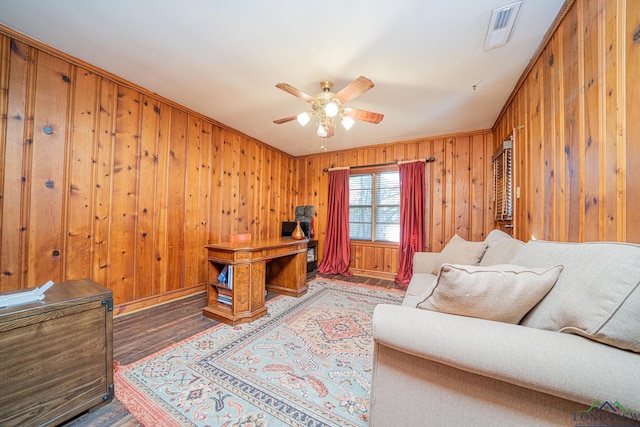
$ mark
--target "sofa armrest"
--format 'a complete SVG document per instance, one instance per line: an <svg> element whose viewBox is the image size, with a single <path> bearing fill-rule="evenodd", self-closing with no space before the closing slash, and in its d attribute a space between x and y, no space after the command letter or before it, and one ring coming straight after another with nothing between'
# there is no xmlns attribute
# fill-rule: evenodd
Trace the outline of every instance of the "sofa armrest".
<svg viewBox="0 0 640 427"><path fill-rule="evenodd" d="M439 253L435 252L415 252L413 260L413 273L432 273L436 263L436 259Z"/></svg>
<svg viewBox="0 0 640 427"><path fill-rule="evenodd" d="M375 346L380 345L469 372L503 381L588 405L598 399L603 400L625 402L625 407L636 412L640 412L640 395L638 387L640 383L640 354L622 350L586 339L580 336L425 310L383 304L376 306L373 317L373 335Z"/></svg>

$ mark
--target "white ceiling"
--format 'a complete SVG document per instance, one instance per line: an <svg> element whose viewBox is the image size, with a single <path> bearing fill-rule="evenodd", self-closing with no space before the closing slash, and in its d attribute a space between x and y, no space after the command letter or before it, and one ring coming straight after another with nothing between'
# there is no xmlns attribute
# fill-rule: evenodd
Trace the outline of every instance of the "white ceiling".
<svg viewBox="0 0 640 427"><path fill-rule="evenodd" d="M320 91L320 80L333 80L335 93L362 74L375 82L375 87L347 104L351 107L382 113L385 119L377 125L358 121L349 132L337 125L334 137L326 140L329 151L368 145L491 128L516 83L561 8L565 0L524 0L507 46L485 51L483 47L492 11L516 0L325 0L321 2L294 0L0 0L0 23L203 114L294 156L321 152L322 141L311 125L303 128L294 121L276 126L272 121L307 110L308 104L274 86L283 81L313 96Z"/></svg>

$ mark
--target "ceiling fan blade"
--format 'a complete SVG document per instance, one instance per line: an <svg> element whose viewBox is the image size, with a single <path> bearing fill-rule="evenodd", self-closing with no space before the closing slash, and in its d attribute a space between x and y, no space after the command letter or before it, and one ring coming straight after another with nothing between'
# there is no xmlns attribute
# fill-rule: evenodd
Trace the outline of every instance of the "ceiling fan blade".
<svg viewBox="0 0 640 427"><path fill-rule="evenodd" d="M384 115L379 113L372 112L358 109L348 108L343 108L343 115L347 116L353 119L372 123L377 124L382 121Z"/></svg>
<svg viewBox="0 0 640 427"><path fill-rule="evenodd" d="M334 97L334 98L339 100L343 105L349 101L365 92L374 87L373 82L364 76L361 76L355 80L338 92Z"/></svg>
<svg viewBox="0 0 640 427"><path fill-rule="evenodd" d="M277 83L276 87L292 95L302 99L305 101L310 103L315 100L315 98L301 91L286 83Z"/></svg>
<svg viewBox="0 0 640 427"><path fill-rule="evenodd" d="M289 122L295 120L297 117L297 115L293 115L291 116L290 116L276 120L274 120L274 123L277 124L281 124Z"/></svg>

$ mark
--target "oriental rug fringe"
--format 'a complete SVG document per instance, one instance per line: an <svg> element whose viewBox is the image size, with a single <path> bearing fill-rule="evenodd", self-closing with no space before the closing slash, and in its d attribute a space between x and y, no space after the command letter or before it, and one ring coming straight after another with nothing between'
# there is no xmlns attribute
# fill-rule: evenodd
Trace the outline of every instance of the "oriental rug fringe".
<svg viewBox="0 0 640 427"><path fill-rule="evenodd" d="M115 392L118 399L144 426L318 426L367 426L372 365L372 315L376 304L400 304L404 292L329 280L319 279L309 283L309 291L300 298L281 296L267 302L268 314L254 322L237 326L219 325L130 365L117 367L115 374Z"/></svg>

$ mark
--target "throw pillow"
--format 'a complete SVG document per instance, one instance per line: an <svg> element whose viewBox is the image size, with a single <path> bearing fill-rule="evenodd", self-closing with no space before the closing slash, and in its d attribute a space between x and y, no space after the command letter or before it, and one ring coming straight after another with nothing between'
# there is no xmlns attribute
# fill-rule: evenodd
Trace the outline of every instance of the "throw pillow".
<svg viewBox="0 0 640 427"><path fill-rule="evenodd" d="M563 273L547 297L522 320L522 325L536 328L581 335L590 339L616 347L640 353L640 245L628 243L612 242L568 243L533 240L527 243L511 262L518 265L536 268L560 263L564 265Z"/></svg>
<svg viewBox="0 0 640 427"><path fill-rule="evenodd" d="M515 265L502 264L488 267L478 266L443 264L440 273L432 285L430 292L426 292L426 298L419 304L418 308L509 323L516 324L548 293L555 283L564 266L560 265L548 268L527 268Z"/></svg>
<svg viewBox="0 0 640 427"><path fill-rule="evenodd" d="M506 264L511 263L511 261L519 251L525 244L525 243L499 230L496 229L491 231L484 241L487 243L487 248L479 264L482 266L487 266L499 264Z"/></svg>
<svg viewBox="0 0 640 427"><path fill-rule="evenodd" d="M434 276L438 274L442 265L446 263L453 264L461 264L478 265L487 247L486 242L469 242L455 234L446 246L436 258L433 272Z"/></svg>

